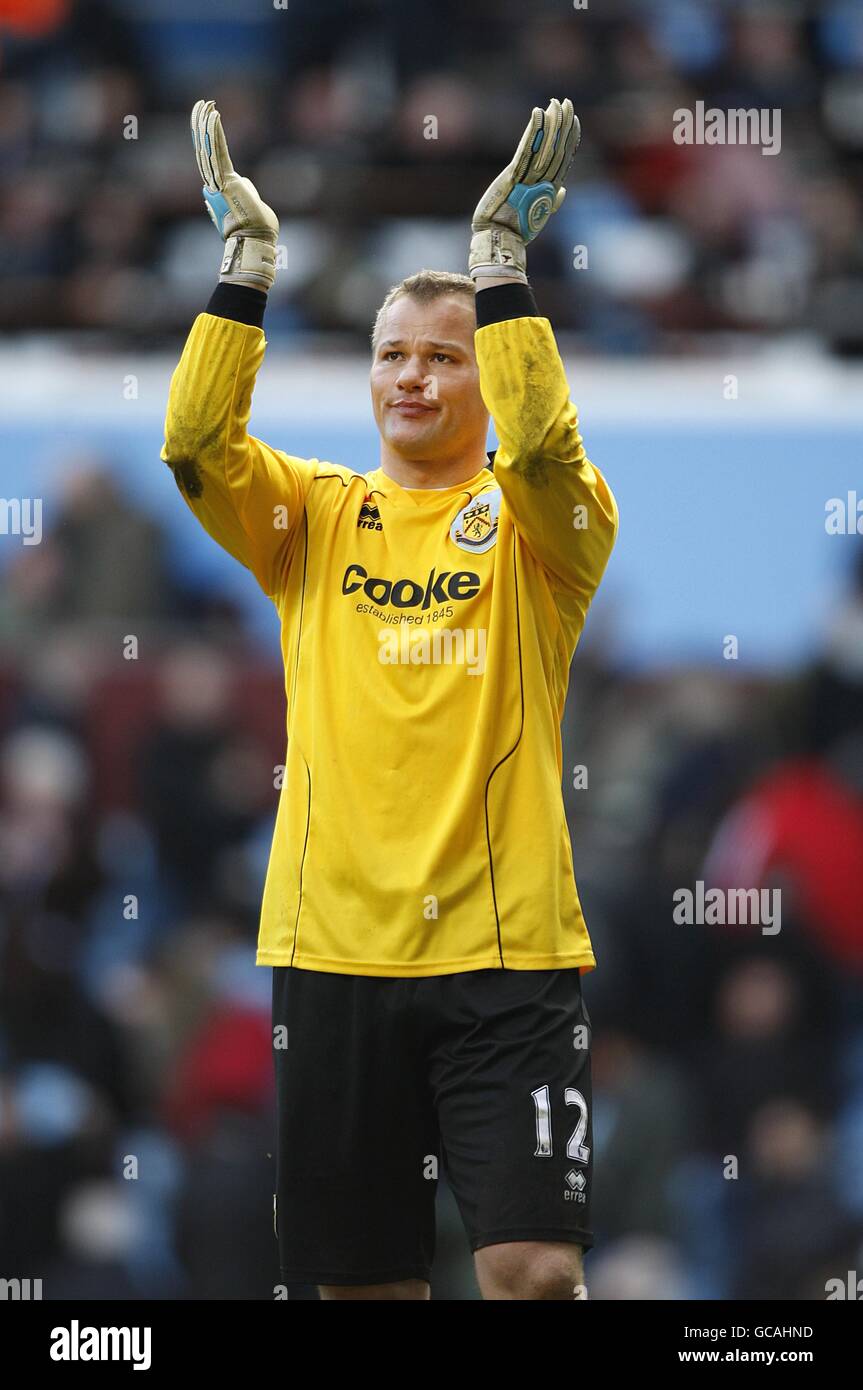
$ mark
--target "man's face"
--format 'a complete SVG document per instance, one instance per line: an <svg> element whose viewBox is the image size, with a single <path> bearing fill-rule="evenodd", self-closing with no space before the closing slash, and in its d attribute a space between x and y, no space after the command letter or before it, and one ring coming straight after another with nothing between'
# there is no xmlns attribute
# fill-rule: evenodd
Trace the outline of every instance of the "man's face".
<svg viewBox="0 0 863 1390"><path fill-rule="evenodd" d="M425 305L404 294L388 308L381 325L370 376L374 414L381 436L393 453L411 462L449 461L485 445L489 417L481 395L473 342L476 325L475 308L465 295L449 294Z"/></svg>

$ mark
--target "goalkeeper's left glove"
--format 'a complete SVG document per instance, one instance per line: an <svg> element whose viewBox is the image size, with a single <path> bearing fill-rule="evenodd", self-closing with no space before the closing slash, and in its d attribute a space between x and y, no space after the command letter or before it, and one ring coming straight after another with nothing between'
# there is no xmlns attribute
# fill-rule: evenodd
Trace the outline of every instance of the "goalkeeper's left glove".
<svg viewBox="0 0 863 1390"><path fill-rule="evenodd" d="M560 208L566 193L563 183L581 138L580 124L567 97L563 102L553 98L544 112L535 107L512 161L485 192L474 211L469 259L469 273L475 281L488 277L498 276L526 281L526 245L540 232L551 215Z"/></svg>
<svg viewBox="0 0 863 1390"><path fill-rule="evenodd" d="M214 102L200 100L195 104L191 116L191 128L197 161L203 184L203 195L210 217L226 244L220 271L220 281L254 287L268 292L274 282L276 266L276 246L279 230L279 222L274 212L261 198L251 181L236 174L231 162L220 116Z"/></svg>

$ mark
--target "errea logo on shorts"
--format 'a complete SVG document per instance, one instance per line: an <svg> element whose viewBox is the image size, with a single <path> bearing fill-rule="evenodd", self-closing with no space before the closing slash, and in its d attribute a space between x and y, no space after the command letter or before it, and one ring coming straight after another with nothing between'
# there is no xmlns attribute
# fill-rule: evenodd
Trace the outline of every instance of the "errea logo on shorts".
<svg viewBox="0 0 863 1390"><path fill-rule="evenodd" d="M582 1171L571 1169L565 1174L565 1180L568 1185L563 1191L564 1200L575 1201L584 1203L586 1199L585 1190L588 1183Z"/></svg>

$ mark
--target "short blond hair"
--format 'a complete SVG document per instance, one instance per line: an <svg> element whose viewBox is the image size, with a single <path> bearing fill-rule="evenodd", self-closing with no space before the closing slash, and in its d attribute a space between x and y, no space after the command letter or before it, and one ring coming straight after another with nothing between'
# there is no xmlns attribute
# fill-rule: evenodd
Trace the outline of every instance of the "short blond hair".
<svg viewBox="0 0 863 1390"><path fill-rule="evenodd" d="M388 308L400 297L409 296L421 303L428 303L450 294L461 294L475 303L476 285L468 275L453 272L423 269L390 288L377 313L370 337L371 347L375 351L384 316Z"/></svg>

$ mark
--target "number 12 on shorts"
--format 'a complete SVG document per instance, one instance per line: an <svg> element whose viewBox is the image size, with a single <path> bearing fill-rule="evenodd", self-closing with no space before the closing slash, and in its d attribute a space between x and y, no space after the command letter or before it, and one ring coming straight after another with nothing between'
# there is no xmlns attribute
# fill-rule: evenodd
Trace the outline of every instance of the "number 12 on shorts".
<svg viewBox="0 0 863 1390"><path fill-rule="evenodd" d="M565 1087L564 1092L564 1101L567 1106L573 1105L579 1108L579 1116L578 1121L567 1142L566 1149L566 1157L574 1162L587 1163L589 1158L590 1150L583 1142L586 1134L588 1118L588 1109L585 1097L579 1090L573 1087ZM535 1152L535 1157L552 1157L553 1147L551 1117L551 1102L549 1086L545 1085L536 1089L531 1093L535 1108L537 1146Z"/></svg>

